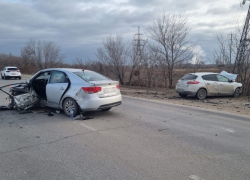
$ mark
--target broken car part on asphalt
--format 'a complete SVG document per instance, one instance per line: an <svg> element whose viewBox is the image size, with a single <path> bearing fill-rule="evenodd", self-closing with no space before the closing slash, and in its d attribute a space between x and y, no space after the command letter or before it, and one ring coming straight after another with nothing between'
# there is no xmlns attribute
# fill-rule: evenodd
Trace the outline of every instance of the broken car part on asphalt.
<svg viewBox="0 0 250 180"><path fill-rule="evenodd" d="M33 92L30 93L29 90L27 83L18 83L14 84L11 84L0 87L0 91L1 91L7 94L10 101L10 103L5 107L8 107L8 109L15 109L19 111L22 110L26 110L34 105L38 100L35 93ZM3 89L7 87L11 87L10 88L9 92Z"/></svg>

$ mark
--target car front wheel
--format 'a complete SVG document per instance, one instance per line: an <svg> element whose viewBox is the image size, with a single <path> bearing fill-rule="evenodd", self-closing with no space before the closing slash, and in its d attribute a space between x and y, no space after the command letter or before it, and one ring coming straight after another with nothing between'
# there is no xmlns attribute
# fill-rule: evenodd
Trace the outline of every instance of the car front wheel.
<svg viewBox="0 0 250 180"><path fill-rule="evenodd" d="M240 96L240 88L236 88L234 94L232 95L236 98Z"/></svg>
<svg viewBox="0 0 250 180"><path fill-rule="evenodd" d="M63 103L63 107L64 113L68 116L70 116L70 111L72 108L73 112L73 116L75 117L77 115L78 111L78 105L74 99L70 98L66 98Z"/></svg>
<svg viewBox="0 0 250 180"><path fill-rule="evenodd" d="M201 100L205 99L207 95L207 91L205 89L202 89L198 90L198 91L196 95L197 98Z"/></svg>

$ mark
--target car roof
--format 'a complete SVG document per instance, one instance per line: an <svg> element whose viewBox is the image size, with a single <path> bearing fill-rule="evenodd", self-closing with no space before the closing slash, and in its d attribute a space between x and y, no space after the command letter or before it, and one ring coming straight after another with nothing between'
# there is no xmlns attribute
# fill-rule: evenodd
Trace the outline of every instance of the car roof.
<svg viewBox="0 0 250 180"><path fill-rule="evenodd" d="M201 76L211 74L217 74L219 73L209 72L197 72L195 73L188 73L190 74L197 75Z"/></svg>
<svg viewBox="0 0 250 180"><path fill-rule="evenodd" d="M51 68L47 69L43 69L42 71L53 70L58 70L66 72L71 72L84 71L82 70L86 71L83 69L71 68ZM85 70L87 71L89 71L89 70Z"/></svg>
<svg viewBox="0 0 250 180"><path fill-rule="evenodd" d="M16 68L18 67L12 66L5 66L5 68Z"/></svg>

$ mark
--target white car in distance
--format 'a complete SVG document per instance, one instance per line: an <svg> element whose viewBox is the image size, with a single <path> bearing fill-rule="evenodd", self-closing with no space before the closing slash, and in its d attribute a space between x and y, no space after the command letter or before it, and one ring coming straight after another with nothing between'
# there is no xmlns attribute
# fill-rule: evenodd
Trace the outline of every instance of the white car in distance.
<svg viewBox="0 0 250 180"><path fill-rule="evenodd" d="M6 66L6 68L5 66L1 72L1 78L7 80L5 79L12 78L16 78L21 79L21 74L20 70L16 67L10 66Z"/></svg>
<svg viewBox="0 0 250 180"><path fill-rule="evenodd" d="M180 79L178 81L176 85L176 92L182 97L191 96L195 96L199 99L204 99L208 96L231 96L237 97L241 94L242 90L242 84L237 82L235 82L235 80L237 76L236 74L231 74L224 71L223 70L220 74L218 73L201 72L195 73L190 73L185 75Z"/></svg>

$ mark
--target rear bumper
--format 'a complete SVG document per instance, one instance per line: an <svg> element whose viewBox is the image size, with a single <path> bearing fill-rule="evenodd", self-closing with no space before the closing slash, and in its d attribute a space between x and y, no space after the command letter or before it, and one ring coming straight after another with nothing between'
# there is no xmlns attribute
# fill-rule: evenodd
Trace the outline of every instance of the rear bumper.
<svg viewBox="0 0 250 180"><path fill-rule="evenodd" d="M20 78L22 76L20 75L21 76L17 75L19 76L15 75L7 75L4 77L13 78Z"/></svg>
<svg viewBox="0 0 250 180"><path fill-rule="evenodd" d="M10 73L5 73L1 75L4 76L5 75L7 77L21 77L21 73L12 73L14 74Z"/></svg>
<svg viewBox="0 0 250 180"><path fill-rule="evenodd" d="M80 107L81 111L85 112L86 111L95 111L104 109L111 108L115 106L121 105L122 103L122 97L121 95L117 95L115 96L103 98L99 98L98 96L86 99L81 99L77 100L77 102Z"/></svg>
<svg viewBox="0 0 250 180"><path fill-rule="evenodd" d="M176 88L176 92L180 94L192 96L195 96L197 91L191 91L185 90L178 88Z"/></svg>
<svg viewBox="0 0 250 180"><path fill-rule="evenodd" d="M120 102L119 102L108 104L103 105L99 106L98 110L101 110L111 108L122 104L121 100Z"/></svg>

